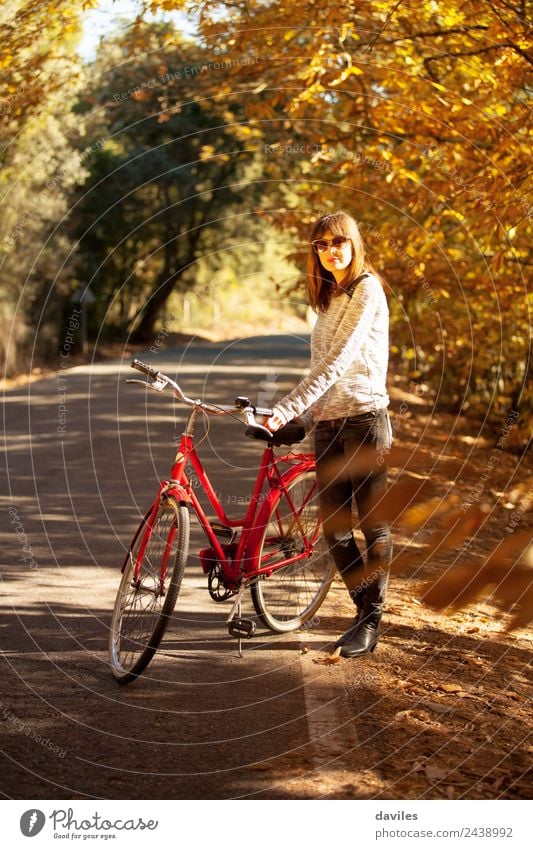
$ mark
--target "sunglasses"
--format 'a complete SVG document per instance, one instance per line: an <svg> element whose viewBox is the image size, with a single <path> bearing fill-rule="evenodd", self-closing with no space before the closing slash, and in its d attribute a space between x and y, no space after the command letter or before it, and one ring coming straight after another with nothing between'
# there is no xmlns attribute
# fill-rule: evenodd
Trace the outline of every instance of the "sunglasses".
<svg viewBox="0 0 533 849"><path fill-rule="evenodd" d="M349 244L349 239L343 236L337 236L330 240L322 239L316 239L311 243L314 251L317 253L322 253L331 247L340 250L346 249Z"/></svg>

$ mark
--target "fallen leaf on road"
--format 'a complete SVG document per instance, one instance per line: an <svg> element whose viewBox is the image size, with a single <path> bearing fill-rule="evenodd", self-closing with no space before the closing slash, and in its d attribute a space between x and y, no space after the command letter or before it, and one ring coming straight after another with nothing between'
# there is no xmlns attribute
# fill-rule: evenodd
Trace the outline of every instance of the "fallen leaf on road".
<svg viewBox="0 0 533 849"><path fill-rule="evenodd" d="M436 688L447 693L458 693L462 691L463 687L458 684L448 683L450 684L444 683L446 684L438 684Z"/></svg>
<svg viewBox="0 0 533 849"><path fill-rule="evenodd" d="M420 706L427 709L440 714L452 714L455 712L448 705L435 702L427 701L429 702L421 702Z"/></svg>
<svg viewBox="0 0 533 849"><path fill-rule="evenodd" d="M406 709L399 711L394 714L394 719L399 719L412 716L412 710L410 709Z"/></svg>
<svg viewBox="0 0 533 849"><path fill-rule="evenodd" d="M334 652L327 656L319 658L314 658L314 662L323 665L330 665L338 663L342 659L340 655L341 648L339 647L334 650Z"/></svg>

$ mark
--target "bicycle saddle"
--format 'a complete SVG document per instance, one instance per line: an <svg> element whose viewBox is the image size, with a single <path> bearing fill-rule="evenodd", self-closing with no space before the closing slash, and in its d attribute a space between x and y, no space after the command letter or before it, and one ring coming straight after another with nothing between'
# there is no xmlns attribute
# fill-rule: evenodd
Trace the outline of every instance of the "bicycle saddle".
<svg viewBox="0 0 533 849"><path fill-rule="evenodd" d="M305 430L302 426L291 421L273 433L269 431L264 427L260 425L250 425L245 430L246 436L255 439L269 442L276 446L287 445L291 445L302 441L305 437Z"/></svg>

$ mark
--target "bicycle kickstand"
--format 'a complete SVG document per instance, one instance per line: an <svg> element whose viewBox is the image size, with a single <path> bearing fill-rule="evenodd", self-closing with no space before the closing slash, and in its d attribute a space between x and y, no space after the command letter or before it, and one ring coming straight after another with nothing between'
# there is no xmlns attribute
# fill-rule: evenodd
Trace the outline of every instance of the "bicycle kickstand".
<svg viewBox="0 0 533 849"><path fill-rule="evenodd" d="M247 587L243 581L238 591L227 619L228 631L231 636L237 637L238 641L238 647L239 657L243 657L242 644L242 638L250 639L255 634L256 630L255 622L251 619L241 617L241 606L242 596Z"/></svg>

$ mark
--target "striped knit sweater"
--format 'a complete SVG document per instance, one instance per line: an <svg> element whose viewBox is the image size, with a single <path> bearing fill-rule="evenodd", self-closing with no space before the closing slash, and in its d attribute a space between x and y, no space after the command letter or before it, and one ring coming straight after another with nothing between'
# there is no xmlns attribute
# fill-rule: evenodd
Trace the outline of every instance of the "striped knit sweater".
<svg viewBox="0 0 533 849"><path fill-rule="evenodd" d="M387 407L389 402L386 386L388 359L388 307L381 283L374 275L367 273L357 283L351 294L342 293L333 297L327 310L319 313L311 338L311 369L292 392L275 405L274 411L285 423L309 410L314 421L343 418Z"/></svg>

